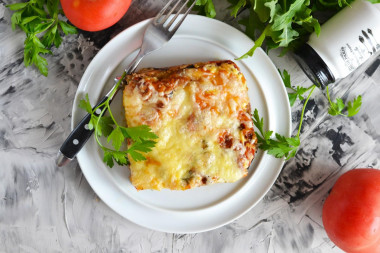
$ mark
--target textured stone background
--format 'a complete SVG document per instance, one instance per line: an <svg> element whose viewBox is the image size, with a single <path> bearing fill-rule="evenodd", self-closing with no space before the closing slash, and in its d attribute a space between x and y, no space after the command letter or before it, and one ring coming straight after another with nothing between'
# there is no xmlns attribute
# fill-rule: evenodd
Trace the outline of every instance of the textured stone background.
<svg viewBox="0 0 380 253"><path fill-rule="evenodd" d="M43 77L32 68L25 68L23 64L23 32L11 30L10 21L11 12L4 5L15 1L0 0L0 181L0 252L341 252L329 240L322 226L321 211L323 201L339 175L355 167L379 167L380 147L380 138L378 126L380 122L378 98L380 94L380 57L362 67L347 78L331 86L332 95L350 99L361 93L363 97L362 111L353 118L333 117L327 114L327 99L320 90L316 90L306 109L306 116L301 137L302 145L296 156L286 163L278 179L263 200L247 214L230 224L212 231L198 234L171 234L153 231L138 226L122 218L99 200L84 178L76 160L63 169L55 166L56 151L70 131L71 109L77 86L88 64L101 47L126 27L152 16L163 6L165 0L134 0L127 14L118 24L104 31L96 33L81 32L77 35L66 36L60 48L53 50L53 54L47 57L49 64L49 77ZM293 84L308 86L311 84L290 56L278 58L275 51L269 55L279 69L285 68L291 73ZM231 23L225 8L225 1L216 1L220 19ZM302 104L296 104L292 109L293 127L296 132Z"/></svg>

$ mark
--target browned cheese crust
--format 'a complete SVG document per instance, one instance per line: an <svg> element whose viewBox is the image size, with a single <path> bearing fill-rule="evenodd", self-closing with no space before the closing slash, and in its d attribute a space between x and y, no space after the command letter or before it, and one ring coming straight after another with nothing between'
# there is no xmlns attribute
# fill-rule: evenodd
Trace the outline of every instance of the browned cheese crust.
<svg viewBox="0 0 380 253"><path fill-rule="evenodd" d="M128 126L149 125L159 138L155 147L147 155L147 160L136 162L130 159L131 181L137 190L150 189L159 190L165 188L176 190L184 190L203 185L225 182L234 182L246 176L248 172L248 168L255 154L257 140L254 132L247 86L245 78L235 63L228 61L217 61L177 66L161 69L146 68L127 76L127 83L123 95L123 103L125 110L125 115Z"/></svg>

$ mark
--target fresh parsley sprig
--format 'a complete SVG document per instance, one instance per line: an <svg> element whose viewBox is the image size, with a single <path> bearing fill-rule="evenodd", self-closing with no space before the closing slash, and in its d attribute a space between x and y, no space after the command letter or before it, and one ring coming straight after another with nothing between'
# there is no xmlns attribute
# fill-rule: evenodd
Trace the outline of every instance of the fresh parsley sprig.
<svg viewBox="0 0 380 253"><path fill-rule="evenodd" d="M304 116L306 106L316 86L312 85L308 90L310 91L304 103L301 114L301 117L297 134L292 137L285 137L277 133L274 134L275 138L272 139L273 131L264 131L264 121L262 117L260 117L257 109L255 109L252 116L253 122L258 131L256 134L258 142L258 147L263 150L269 152L267 153L276 157L276 158L280 158L285 157L287 160L295 156L296 153L300 144L300 134Z"/></svg>
<svg viewBox="0 0 380 253"><path fill-rule="evenodd" d="M288 138L276 133L275 134L276 139L272 139L273 131L264 131L263 129L264 125L263 118L260 117L256 108L252 117L254 124L259 131L256 134L258 142L258 147L263 150L268 152L268 154L272 155L278 158L286 157L287 160L294 156L297 150L300 143L299 137L296 136Z"/></svg>
<svg viewBox="0 0 380 253"><path fill-rule="evenodd" d="M24 43L24 62L25 66L35 65L44 76L48 76L48 62L43 56L43 55L52 53L50 49L52 45L58 48L62 42L61 31L65 34L73 34L77 33L76 28L61 19L59 14L64 14L59 4L59 0L28 0L30 1L6 5L10 10L14 11L11 18L12 28L14 30L18 27L25 32L26 36Z"/></svg>
<svg viewBox="0 0 380 253"><path fill-rule="evenodd" d="M253 55L254 51L265 44L268 50L273 48L282 47L284 53L299 43L299 39L308 35L312 32L320 33L320 25L317 19L313 17L312 12L313 10L309 0L250 0L228 0L231 5L231 16L235 18L245 10L249 10L249 15L243 15L243 18L239 18L238 22L245 27L245 33L255 41L254 46L238 59L249 57ZM197 0L196 3L202 11L201 13L211 17L216 16L213 0Z"/></svg>
<svg viewBox="0 0 380 253"><path fill-rule="evenodd" d="M340 10L355 0L227 0L230 4L230 16L236 19L244 28L245 33L255 42L253 47L238 59L252 56L256 49L265 45L267 51L276 48L282 48L281 56L287 52L294 50L308 39L309 35L314 32L319 36L321 28L318 14L328 11L330 15ZM195 0L199 13L212 18L216 16L213 0ZM379 3L380 0L367 0L373 3ZM320 15L323 21L327 15Z"/></svg>
<svg viewBox="0 0 380 253"><path fill-rule="evenodd" d="M360 95L353 99L353 101L348 101L346 106L345 104L341 98L336 98L336 102L332 102L331 98L330 97L328 86L326 88L326 93L330 106L328 110L328 113L333 116L339 115L349 117L351 117L357 114L360 110L362 103L362 99L361 95ZM347 114L342 113L347 110Z"/></svg>
<svg viewBox="0 0 380 253"><path fill-rule="evenodd" d="M297 99L297 98L301 101L305 99L303 95L305 93L314 87L312 86L311 86L308 88L307 88L300 86L295 87L297 88L292 87L289 73L284 69L282 74L280 70L279 71L279 72L286 88L287 88L291 91L288 91L288 96L290 104L292 107Z"/></svg>
<svg viewBox="0 0 380 253"><path fill-rule="evenodd" d="M85 98L80 101L79 107L87 111L92 116L88 126L90 130L94 129L95 133L95 138L97 143L104 153L103 160L105 164L112 168L115 162L120 165L129 165L128 154L129 154L133 160L138 161L146 160L144 153L150 152L157 142L153 141L159 137L151 131L150 126L144 125L133 127L126 127L119 125L115 119L110 107L110 98L95 108L92 108L89 99L88 94L86 94ZM111 98L117 90L125 76L125 72L111 93ZM101 136L105 137L107 142L112 145L113 149L106 146L101 142L100 138ZM123 143L127 142L130 143L129 147L123 147ZM100 109L101 112L98 117L95 112ZM104 115L108 111L109 116Z"/></svg>
<svg viewBox="0 0 380 253"><path fill-rule="evenodd" d="M264 131L264 120L260 117L257 109L256 108L252 116L255 127L259 130L256 133L259 148L278 158L286 157L286 161L295 155L300 144L300 138L299 138L305 112L306 106L316 86L314 84L308 88L298 86L295 88L291 85L290 76L288 72L284 69L283 74L279 71L284 83L285 87L289 89L288 94L290 104L292 107L297 98L301 101L305 100L302 108L300 120L297 134L292 137L285 137L272 131ZM356 115L360 110L362 102L362 98L360 95L352 100L347 102L346 106L341 98L337 98L336 102L332 102L329 92L328 87L326 87L326 93L330 106L328 110L329 114L334 116L339 115L349 117ZM303 94L307 92L310 91L306 99L304 98ZM342 112L347 111L347 114ZM272 138L273 134L275 138Z"/></svg>

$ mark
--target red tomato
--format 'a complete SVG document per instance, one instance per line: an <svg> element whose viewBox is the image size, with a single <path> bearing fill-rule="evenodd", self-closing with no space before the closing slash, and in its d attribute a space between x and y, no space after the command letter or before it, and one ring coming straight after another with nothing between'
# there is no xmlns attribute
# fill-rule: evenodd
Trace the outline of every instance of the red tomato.
<svg viewBox="0 0 380 253"><path fill-rule="evenodd" d="M343 174L336 182L324 204L322 218L325 229L330 239L340 248L345 251L352 253L380 253L380 170L372 169L356 169Z"/></svg>
<svg viewBox="0 0 380 253"><path fill-rule="evenodd" d="M63 10L66 16L70 21L74 25L79 28L83 30L90 31L97 31L102 30L111 26L120 20L126 12L130 6L131 0L60 0Z"/></svg>

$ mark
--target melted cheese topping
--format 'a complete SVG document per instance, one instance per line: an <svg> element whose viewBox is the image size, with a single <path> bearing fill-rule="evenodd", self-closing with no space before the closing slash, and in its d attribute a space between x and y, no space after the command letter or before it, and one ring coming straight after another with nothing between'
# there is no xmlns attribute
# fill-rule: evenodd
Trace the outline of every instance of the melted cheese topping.
<svg viewBox="0 0 380 253"><path fill-rule="evenodd" d="M256 138L253 131L253 125L249 114L250 108L245 79L233 62L229 61L223 61L173 67L166 70L145 69L128 77L128 84L124 91L123 101L128 126L135 126L143 124L149 125L159 138L153 150L146 155L147 161L134 162L130 157L131 180L133 185L138 189L154 189L158 190L165 188L176 190L183 190L202 185L220 182L234 182L247 175L247 169L252 159L256 149Z"/></svg>

